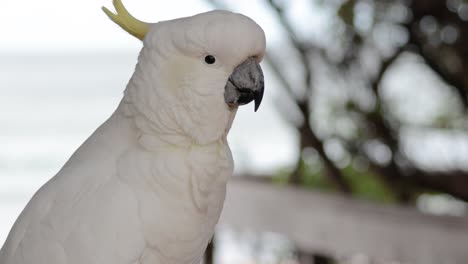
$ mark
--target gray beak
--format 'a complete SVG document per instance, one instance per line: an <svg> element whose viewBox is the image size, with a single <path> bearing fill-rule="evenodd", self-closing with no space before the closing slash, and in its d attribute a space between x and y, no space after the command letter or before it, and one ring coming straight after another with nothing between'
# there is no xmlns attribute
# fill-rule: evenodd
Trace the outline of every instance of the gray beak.
<svg viewBox="0 0 468 264"><path fill-rule="evenodd" d="M255 112L259 107L263 98L264 88L264 76L261 68L255 59L251 57L236 67L226 83L225 88L224 96L226 104L233 106L244 105L254 101L255 103Z"/></svg>

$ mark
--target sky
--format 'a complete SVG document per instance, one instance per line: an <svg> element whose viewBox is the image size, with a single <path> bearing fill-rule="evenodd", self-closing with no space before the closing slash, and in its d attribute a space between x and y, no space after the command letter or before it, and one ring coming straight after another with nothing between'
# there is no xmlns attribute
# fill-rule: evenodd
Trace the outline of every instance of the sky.
<svg viewBox="0 0 468 264"><path fill-rule="evenodd" d="M135 39L129 37L112 22L107 17L100 8L104 5L113 11L112 0L85 0L81 1L59 0L2 0L2 16L0 16L0 26L3 37L0 43L0 51L16 50L41 51L79 49L77 50L96 49L130 49L140 47L140 43ZM151 22L170 19L210 10L210 6L201 1L188 1L174 0L168 1L134 0L128 0L123 3L134 16L144 21Z"/></svg>
<svg viewBox="0 0 468 264"><path fill-rule="evenodd" d="M140 48L140 42L130 37L107 18L101 9L103 5L113 11L112 0L84 0L80 1L62 0L3 0L0 21L0 31L2 35L0 43L0 52L18 51L26 51L30 52L43 51L91 50L102 49L115 50ZM180 0L163 1L159 0L123 0L124 4L131 13L140 20L148 22L155 22L193 15L202 12L214 9L207 1L197 0L186 1ZM268 40L267 46L281 38L277 23L265 9L263 1L233 0L225 0L226 8L235 7L235 11L247 15L257 22L265 30ZM326 18L329 14L314 7L311 1L305 0L296 0L293 11L297 19L292 22L299 31L315 32L323 31ZM309 12L307 24L302 23L301 16L305 11Z"/></svg>
<svg viewBox="0 0 468 264"><path fill-rule="evenodd" d="M100 8L104 6L113 11L112 0L86 0L82 1L58 0L6 0L6 3L2 3L2 16L0 16L0 28L3 36L0 45L0 51L18 50L41 51L79 49L77 50L96 49L125 49L140 48L140 42L130 37L107 18ZM140 20L148 22L154 22L192 15L214 9L205 1L191 1L173 0L169 1L147 0L123 0L124 4L131 13ZM260 1L236 1L234 5L245 14L252 18L274 35L272 21L268 21L267 15L261 8ZM258 21L267 21L266 26Z"/></svg>

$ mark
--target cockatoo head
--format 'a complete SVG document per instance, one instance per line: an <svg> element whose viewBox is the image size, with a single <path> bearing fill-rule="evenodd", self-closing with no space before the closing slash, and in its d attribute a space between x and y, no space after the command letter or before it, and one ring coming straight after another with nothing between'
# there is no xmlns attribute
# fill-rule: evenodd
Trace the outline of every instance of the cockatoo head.
<svg viewBox="0 0 468 264"><path fill-rule="evenodd" d="M118 0L113 0L117 15L104 8L107 15L128 32L143 41L143 46L135 72L126 91L126 96L157 132L163 134L170 134L174 137L181 136L200 144L207 144L218 140L227 134L238 106L254 101L256 111L262 100L264 85L264 79L260 63L265 51L265 36L261 27L248 17L226 11L212 11L188 17L151 24L140 21L132 17Z"/></svg>

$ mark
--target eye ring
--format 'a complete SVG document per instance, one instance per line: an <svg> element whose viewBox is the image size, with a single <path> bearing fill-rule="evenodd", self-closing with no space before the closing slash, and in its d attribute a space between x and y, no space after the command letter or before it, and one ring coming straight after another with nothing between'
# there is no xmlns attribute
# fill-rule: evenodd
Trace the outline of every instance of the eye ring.
<svg viewBox="0 0 468 264"><path fill-rule="evenodd" d="M214 64L216 62L216 58L212 55L206 55L204 59L205 63L210 64Z"/></svg>

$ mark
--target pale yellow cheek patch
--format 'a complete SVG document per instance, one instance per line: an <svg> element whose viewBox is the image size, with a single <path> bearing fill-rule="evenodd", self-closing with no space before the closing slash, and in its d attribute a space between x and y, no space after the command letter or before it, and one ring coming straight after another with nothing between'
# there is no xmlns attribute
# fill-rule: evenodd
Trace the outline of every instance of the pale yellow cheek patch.
<svg viewBox="0 0 468 264"><path fill-rule="evenodd" d="M167 84L169 89L174 92L178 93L178 90L183 89L189 85L192 80L193 76L193 72L196 66L193 60L183 58L179 58L169 62L162 72L162 76Z"/></svg>

